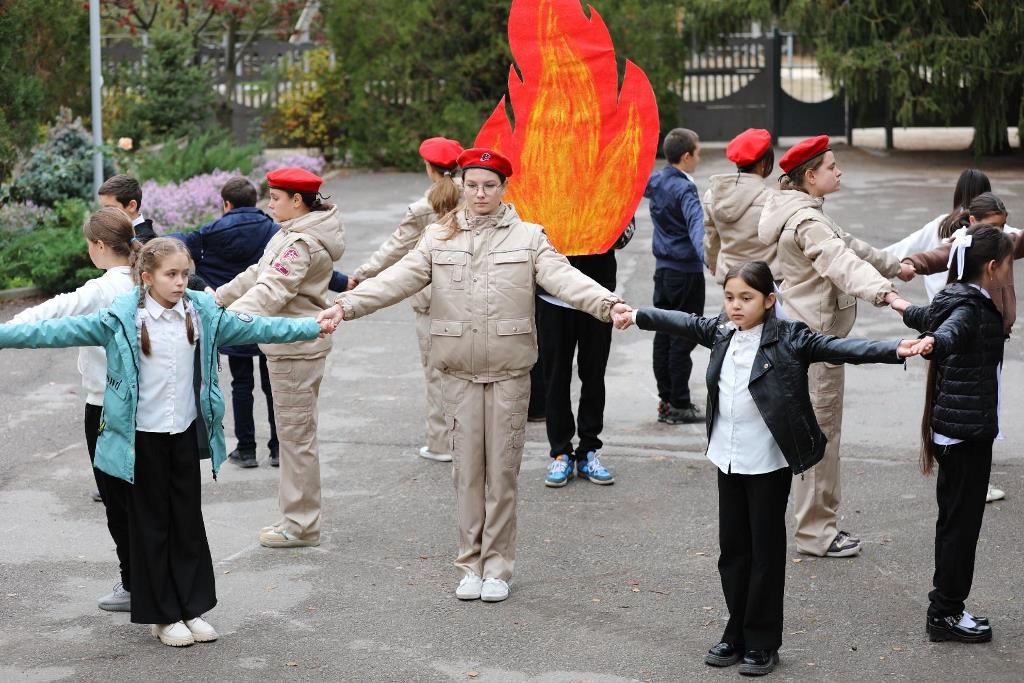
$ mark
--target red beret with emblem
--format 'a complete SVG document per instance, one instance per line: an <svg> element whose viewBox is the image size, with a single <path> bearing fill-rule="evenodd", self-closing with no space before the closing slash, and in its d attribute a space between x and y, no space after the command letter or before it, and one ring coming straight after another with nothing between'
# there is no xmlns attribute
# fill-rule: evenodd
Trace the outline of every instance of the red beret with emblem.
<svg viewBox="0 0 1024 683"><path fill-rule="evenodd" d="M797 167L813 158L825 153L830 150L829 141L829 136L825 135L821 135L808 138L796 144L788 150L779 162L780 168L787 174Z"/></svg>
<svg viewBox="0 0 1024 683"><path fill-rule="evenodd" d="M452 169L456 167L459 157L464 152L463 148L459 142L442 137L433 137L423 141L419 148L419 154L426 161L437 167L445 169Z"/></svg>
<svg viewBox="0 0 1024 683"><path fill-rule="evenodd" d="M266 174L266 179L270 188L285 190L295 193L314 193L318 192L323 182L322 178L304 169L296 167L288 167L271 171Z"/></svg>
<svg viewBox="0 0 1024 683"><path fill-rule="evenodd" d="M495 172L506 178L511 177L513 172L511 162L504 156L494 150L483 148L471 148L463 152L458 159L458 165L464 170L471 168L481 168Z"/></svg>
<svg viewBox="0 0 1024 683"><path fill-rule="evenodd" d="M739 167L747 167L761 159L771 146L771 135L769 131L762 129L749 128L731 140L726 149L726 157Z"/></svg>

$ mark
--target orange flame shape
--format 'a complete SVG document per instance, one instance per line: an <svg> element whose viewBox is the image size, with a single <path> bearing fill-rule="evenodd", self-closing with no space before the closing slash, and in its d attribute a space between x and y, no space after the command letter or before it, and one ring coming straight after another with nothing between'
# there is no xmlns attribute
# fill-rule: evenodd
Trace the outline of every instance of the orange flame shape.
<svg viewBox="0 0 1024 683"><path fill-rule="evenodd" d="M475 146L493 148L510 158L514 170L506 195L524 220L544 225L551 241L564 255L602 254L612 246L631 219L641 199L654 162L660 125L654 92L643 70L627 60L620 93L614 46L606 26L597 11L589 5L589 20L578 0L513 0L509 18L509 39L515 65L511 67L507 87L516 126L507 117L505 96L478 133Z"/></svg>

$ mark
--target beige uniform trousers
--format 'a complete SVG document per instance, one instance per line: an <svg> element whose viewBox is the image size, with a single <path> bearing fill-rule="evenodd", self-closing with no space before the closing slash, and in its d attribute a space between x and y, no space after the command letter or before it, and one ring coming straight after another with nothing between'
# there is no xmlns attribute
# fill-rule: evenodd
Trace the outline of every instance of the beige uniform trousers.
<svg viewBox="0 0 1024 683"><path fill-rule="evenodd" d="M429 365L430 341L430 326L431 318L429 314L420 313L416 311L416 330L419 343L421 362L424 372L426 395L426 410L425 425L426 447L434 453L442 454L450 452L448 430L442 403L441 392L441 372Z"/></svg>
<svg viewBox="0 0 1024 683"><path fill-rule="evenodd" d="M279 504L282 515L281 525L286 530L305 540L319 539L321 515L321 483L317 431L318 423L318 395L325 368L325 358L309 359L281 359L268 355L268 367L270 374L276 423L279 441L280 469Z"/></svg>
<svg viewBox="0 0 1024 683"><path fill-rule="evenodd" d="M458 536L458 556L454 564L465 572L472 572L484 578L497 578L509 581L513 573L515 550L518 476L522 459L530 386L529 374L509 379L487 383L473 383L442 372L442 397L452 453Z"/></svg>
<svg viewBox="0 0 1024 683"><path fill-rule="evenodd" d="M795 514L797 523L795 538L797 547L800 552L818 556L825 556L829 546L838 534L838 510L841 499L840 472L840 443L843 409L843 396L845 380L845 366L825 363L812 363L808 370L808 384L812 406L818 423L828 440L822 460L807 471L795 477L793 489Z"/></svg>

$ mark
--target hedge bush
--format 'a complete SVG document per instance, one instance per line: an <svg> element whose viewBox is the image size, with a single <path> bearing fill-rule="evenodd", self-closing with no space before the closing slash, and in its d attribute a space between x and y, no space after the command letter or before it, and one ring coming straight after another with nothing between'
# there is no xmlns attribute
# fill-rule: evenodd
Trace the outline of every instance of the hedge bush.
<svg viewBox="0 0 1024 683"><path fill-rule="evenodd" d="M88 207L82 199L70 199L58 202L53 211L41 227L0 233L0 288L5 288L34 285L49 293L56 293L74 290L90 278L98 276L100 272L91 264L82 230L82 226L88 215Z"/></svg>

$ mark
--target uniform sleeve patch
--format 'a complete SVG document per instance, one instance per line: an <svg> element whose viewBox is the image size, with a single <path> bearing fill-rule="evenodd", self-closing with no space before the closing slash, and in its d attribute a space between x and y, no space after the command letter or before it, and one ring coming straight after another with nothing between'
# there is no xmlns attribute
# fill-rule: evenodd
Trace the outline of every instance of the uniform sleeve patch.
<svg viewBox="0 0 1024 683"><path fill-rule="evenodd" d="M273 269L286 276L290 274L290 270L279 262L275 262L271 265Z"/></svg>
<svg viewBox="0 0 1024 683"><path fill-rule="evenodd" d="M280 260L285 261L291 261L295 260L299 257L299 253L294 247L290 247L281 254Z"/></svg>
<svg viewBox="0 0 1024 683"><path fill-rule="evenodd" d="M245 313L236 313L236 317L242 322L247 323L253 322L253 318L252 315Z"/></svg>

